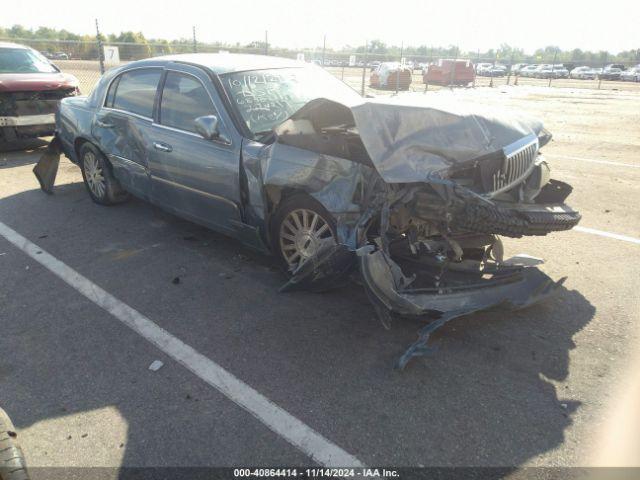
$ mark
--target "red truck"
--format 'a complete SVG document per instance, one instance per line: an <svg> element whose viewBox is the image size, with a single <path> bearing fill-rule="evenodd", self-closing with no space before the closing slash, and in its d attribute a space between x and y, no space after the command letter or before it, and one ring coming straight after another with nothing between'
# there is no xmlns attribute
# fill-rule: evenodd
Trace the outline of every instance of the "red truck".
<svg viewBox="0 0 640 480"><path fill-rule="evenodd" d="M0 42L0 143L23 138L31 138L52 135L56 126L54 116L59 100L65 97L79 95L79 81L72 75L63 73L40 53L29 47L12 43Z"/></svg>
<svg viewBox="0 0 640 480"><path fill-rule="evenodd" d="M467 85L475 80L475 71L472 63L468 60L453 60L441 59L435 64L429 65L425 70L423 74L423 83L428 84L445 85Z"/></svg>

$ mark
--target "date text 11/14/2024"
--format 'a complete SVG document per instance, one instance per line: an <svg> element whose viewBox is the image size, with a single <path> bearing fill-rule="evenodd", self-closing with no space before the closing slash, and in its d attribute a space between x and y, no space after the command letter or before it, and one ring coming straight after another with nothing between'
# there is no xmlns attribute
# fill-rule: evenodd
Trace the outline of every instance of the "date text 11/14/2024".
<svg viewBox="0 0 640 480"><path fill-rule="evenodd" d="M347 477L356 478L396 478L400 476L396 470L383 468L236 468L233 472L234 478L252 477L261 478L267 478L271 477L282 478L343 478Z"/></svg>

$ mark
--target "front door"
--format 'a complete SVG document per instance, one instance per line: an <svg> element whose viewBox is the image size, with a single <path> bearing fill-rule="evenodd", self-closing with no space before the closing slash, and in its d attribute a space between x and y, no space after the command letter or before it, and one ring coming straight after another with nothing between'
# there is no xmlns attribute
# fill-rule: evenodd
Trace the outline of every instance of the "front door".
<svg viewBox="0 0 640 480"><path fill-rule="evenodd" d="M208 77L200 69L186 65L178 65L167 70L159 99L157 116L150 135L149 153L153 202L210 227L225 231L233 231L232 222L240 220L239 157L239 147L226 140L206 140L195 129L195 119L201 116L216 115L220 120L220 129L227 129L214 104L215 92Z"/></svg>

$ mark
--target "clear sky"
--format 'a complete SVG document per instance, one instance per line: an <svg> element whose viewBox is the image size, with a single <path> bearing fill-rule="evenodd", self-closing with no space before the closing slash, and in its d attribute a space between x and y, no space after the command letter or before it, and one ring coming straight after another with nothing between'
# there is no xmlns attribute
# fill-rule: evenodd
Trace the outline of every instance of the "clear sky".
<svg viewBox="0 0 640 480"><path fill-rule="evenodd" d="M606 50L613 52L640 48L640 0L609 0L605 1L573 0L447 0L431 1L409 0L324 0L320 1L290 0L199 1L195 0L120 0L84 1L70 0L56 3L49 0L2 0L12 7L1 6L0 22L4 27L19 24L29 27L47 26L66 29L78 33L93 33L95 17L99 19L103 33L117 33L128 30L140 31L147 37L172 39L191 36L192 25L196 25L198 40L205 42L218 41L230 43L263 40L265 30L269 30L269 41L272 45L295 48L321 46L323 35L327 34L327 45L336 48L346 45L359 46L367 39L378 38L388 44L448 46L452 44L469 51L484 50L507 43L530 52L539 47L556 45L563 49Z"/></svg>

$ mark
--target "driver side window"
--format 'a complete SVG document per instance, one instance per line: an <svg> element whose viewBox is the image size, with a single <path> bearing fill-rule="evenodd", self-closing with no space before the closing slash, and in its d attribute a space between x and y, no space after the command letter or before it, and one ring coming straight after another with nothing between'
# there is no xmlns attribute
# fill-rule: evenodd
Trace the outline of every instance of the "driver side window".
<svg viewBox="0 0 640 480"><path fill-rule="evenodd" d="M162 94L160 105L160 114L159 123L166 126L190 132L196 133L194 120L200 116L215 115L216 112L208 93L200 81L190 75L169 71L167 75Z"/></svg>

